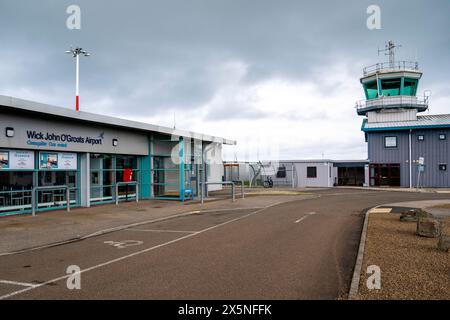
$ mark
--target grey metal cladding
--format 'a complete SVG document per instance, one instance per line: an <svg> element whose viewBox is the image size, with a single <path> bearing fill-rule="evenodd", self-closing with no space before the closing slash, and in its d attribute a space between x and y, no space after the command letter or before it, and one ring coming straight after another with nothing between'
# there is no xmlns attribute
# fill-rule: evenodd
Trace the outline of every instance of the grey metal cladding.
<svg viewBox="0 0 450 320"><path fill-rule="evenodd" d="M439 170L439 164L448 164L450 157L449 139L450 129L443 129L441 130L413 130L412 135L412 158L417 159L420 157L424 157L425 161L425 170L422 174L421 183L425 187L450 187L450 176L448 171L443 171ZM413 185L417 185L417 166L413 166ZM446 140L439 140L439 134L446 134ZM418 141L418 135L424 135L424 141Z"/></svg>
<svg viewBox="0 0 450 320"><path fill-rule="evenodd" d="M409 159L408 144L409 140L407 131L390 131L388 132L372 132L368 134L368 156L371 163L399 163L401 172L401 186L405 187L409 186L409 164L405 161ZM384 136L397 136L397 148L385 148L384 143Z"/></svg>
<svg viewBox="0 0 450 320"><path fill-rule="evenodd" d="M394 128L410 127L433 126L450 126L450 114L441 114L437 115L421 115L417 116L417 120L411 121L399 121L379 122L375 122L369 123L365 118L363 126L363 130L380 129L384 129L388 130Z"/></svg>
<svg viewBox="0 0 450 320"><path fill-rule="evenodd" d="M102 126L91 123L84 123L71 121L60 119L45 119L45 117L31 117L27 115L4 113L0 111L0 131L9 126L14 128L14 137L8 138L1 131L0 138L0 147L4 148L65 151L70 152L83 152L106 153L137 155L147 155L149 151L148 148L148 134L144 132L132 131L106 126ZM40 138L41 134L45 136L50 135L55 135L50 139ZM118 139L118 145L113 147L112 140ZM67 140L69 134L71 141ZM88 139L93 139L90 143ZM30 136L35 133L34 137ZM65 138L61 138L64 134ZM79 141L83 138L83 142Z"/></svg>
<svg viewBox="0 0 450 320"><path fill-rule="evenodd" d="M411 138L413 163L412 168L412 178L413 186L417 185L418 170L416 162L420 156L425 158L425 170L421 175L421 186L426 187L450 187L450 175L448 171L443 171L439 170L439 164L448 164L450 157L450 149L449 145L450 129L423 129L421 130L412 130ZM409 187L409 130L402 131L394 131L368 132L368 154L370 163L399 163L401 166L401 187ZM384 148L384 136L398 136L397 148ZM439 134L446 134L446 140L439 140ZM424 141L417 140L419 135L424 135Z"/></svg>

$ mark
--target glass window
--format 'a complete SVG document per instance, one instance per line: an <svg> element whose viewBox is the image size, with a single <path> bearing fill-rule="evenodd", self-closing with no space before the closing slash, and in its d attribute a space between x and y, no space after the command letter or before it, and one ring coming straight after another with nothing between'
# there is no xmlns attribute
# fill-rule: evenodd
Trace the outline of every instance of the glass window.
<svg viewBox="0 0 450 320"><path fill-rule="evenodd" d="M384 142L385 148L396 148L397 146L397 137L395 136L387 136L384 138L385 140Z"/></svg>
<svg viewBox="0 0 450 320"><path fill-rule="evenodd" d="M5 172L0 172L0 191L22 190L23 189L27 190L31 190L33 185L32 171L7 171Z"/></svg>
<svg viewBox="0 0 450 320"><path fill-rule="evenodd" d="M117 156L116 159L116 169L137 169L137 157L133 156Z"/></svg>
<svg viewBox="0 0 450 320"><path fill-rule="evenodd" d="M276 177L279 178L286 178L286 167L284 166L280 166L277 171Z"/></svg>
<svg viewBox="0 0 450 320"><path fill-rule="evenodd" d="M307 167L307 178L317 178L317 167Z"/></svg>
<svg viewBox="0 0 450 320"><path fill-rule="evenodd" d="M439 134L439 140L446 140L446 134Z"/></svg>
<svg viewBox="0 0 450 320"><path fill-rule="evenodd" d="M418 141L424 141L424 135L418 135Z"/></svg>
<svg viewBox="0 0 450 320"><path fill-rule="evenodd" d="M1 214L13 211L22 211L31 208L31 191L33 187L33 172L29 171L11 171L1 172L0 170L0 216Z"/></svg>
<svg viewBox="0 0 450 320"><path fill-rule="evenodd" d="M439 170L442 171L446 171L447 169L447 164L439 164Z"/></svg>
<svg viewBox="0 0 450 320"><path fill-rule="evenodd" d="M365 85L366 91L366 92L368 99L373 99L378 97L378 90L376 81L372 81L374 82L370 82Z"/></svg>
<svg viewBox="0 0 450 320"><path fill-rule="evenodd" d="M401 83L400 79L391 79L387 80L382 80L381 83L381 92L383 96L396 96L400 95L400 89Z"/></svg>
<svg viewBox="0 0 450 320"><path fill-rule="evenodd" d="M71 205L78 204L77 185L77 171L53 170L44 170L38 172L38 185L41 186L53 187L68 185L70 190L70 199ZM51 208L49 207L59 208L65 206L66 202L66 192L64 188L46 189L38 190L36 194L38 204L38 208Z"/></svg>
<svg viewBox="0 0 450 320"><path fill-rule="evenodd" d="M411 79L405 78L404 82L403 95L416 96L417 86L418 81L415 79Z"/></svg>

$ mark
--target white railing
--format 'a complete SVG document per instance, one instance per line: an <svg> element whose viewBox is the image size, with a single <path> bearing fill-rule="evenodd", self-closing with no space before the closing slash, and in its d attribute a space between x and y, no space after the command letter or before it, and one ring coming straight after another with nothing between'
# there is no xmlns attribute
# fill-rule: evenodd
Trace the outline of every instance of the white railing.
<svg viewBox="0 0 450 320"><path fill-rule="evenodd" d="M36 206L38 205L36 200L37 198L36 193L37 191L48 190L65 190L66 194L66 208L67 212L70 212L70 187L66 185L58 185L56 186L37 186L32 189L32 205L31 203L32 209L32 216L35 216L36 212Z"/></svg>
<svg viewBox="0 0 450 320"><path fill-rule="evenodd" d="M379 107L383 107L387 108L397 106L405 106L421 108L428 108L428 96L421 99L415 96L393 96L383 97L385 96L377 98L368 100L363 100L357 101L355 107L357 110L374 108Z"/></svg>
<svg viewBox="0 0 450 320"><path fill-rule="evenodd" d="M364 68L363 71L364 76L369 76L367 75L371 74L384 71L412 71L416 72L419 71L419 67L418 62L412 61L396 61L392 63L388 62L375 64Z"/></svg>
<svg viewBox="0 0 450 320"><path fill-rule="evenodd" d="M138 197L139 189L139 183L136 181L132 181L128 182L117 182L115 186L115 201L116 205L118 205L120 196L119 195L119 186L123 186L134 185L135 187L135 201L138 202L139 200L139 195ZM132 196L131 194L130 196Z"/></svg>
<svg viewBox="0 0 450 320"><path fill-rule="evenodd" d="M244 192L244 182L242 181L221 181L219 182L202 182L200 183L201 189L201 193L200 191L201 197L201 202L203 205L204 201L205 196L207 199L208 195L208 191L207 186L210 185L231 185L231 188L232 202L235 202L235 187L236 183L240 183L241 185L241 197L243 198L245 197Z"/></svg>

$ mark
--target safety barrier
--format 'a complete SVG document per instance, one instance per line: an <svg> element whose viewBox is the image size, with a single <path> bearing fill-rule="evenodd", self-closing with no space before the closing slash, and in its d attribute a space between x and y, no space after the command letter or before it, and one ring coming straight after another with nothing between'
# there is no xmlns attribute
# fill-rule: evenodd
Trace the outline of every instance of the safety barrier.
<svg viewBox="0 0 450 320"><path fill-rule="evenodd" d="M69 186L65 185L59 185L55 186L41 186L33 187L32 192L32 215L35 216L36 214L36 204L37 206L36 199L36 193L37 191L46 190L59 190L64 189L66 192L66 208L67 212L70 212L70 190Z"/></svg>
<svg viewBox="0 0 450 320"><path fill-rule="evenodd" d="M117 182L115 186L115 202L117 206L119 203L119 191L118 193L119 186L124 185L134 185L136 186L135 195L136 193L135 199L137 203L139 201L138 197L139 199L138 193L139 195L139 185L137 181L131 181L129 182Z"/></svg>
<svg viewBox="0 0 450 320"><path fill-rule="evenodd" d="M234 202L236 201L235 196L235 184L236 182L240 182L241 184L241 195L243 199L244 197L244 182L242 181L219 181L221 182L202 182L200 183L201 189L201 202L203 205L205 196L204 193L206 193L206 197L208 197L208 192L207 188L205 191L205 187L208 185L231 185L232 201Z"/></svg>

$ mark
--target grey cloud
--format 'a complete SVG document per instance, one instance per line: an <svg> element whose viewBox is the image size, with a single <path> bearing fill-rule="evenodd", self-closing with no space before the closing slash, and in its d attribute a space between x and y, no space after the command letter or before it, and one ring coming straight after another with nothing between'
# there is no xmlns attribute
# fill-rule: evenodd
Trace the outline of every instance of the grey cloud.
<svg viewBox="0 0 450 320"><path fill-rule="evenodd" d="M382 11L382 30L370 31L366 28L366 8L374 2L370 0L322 1L276 0L189 0L138 1L82 0L75 1L82 9L82 31L70 31L65 28L66 8L74 1L62 0L19 1L1 0L0 5L0 36L2 43L0 54L0 94L23 90L49 96L48 101L62 106L71 105L74 85L74 64L64 52L70 45L80 45L92 52L92 56L81 61L81 89L83 103L89 104L94 112L97 104L106 99L110 102L108 111L114 115L147 116L166 113L168 109L200 111L201 107L212 101L227 81L221 70L221 64L231 61L240 62L247 66L247 71L238 85L247 86L276 78L288 81L306 81L315 83L326 97L342 90L341 83L321 83L326 75L316 73L319 68L334 70L334 65L342 63L348 66L355 77L360 75L362 63L374 63L386 57L377 57L376 48L391 38L404 45L399 52L399 57L414 58L417 49L421 65L425 73L421 88L430 88L435 83L448 82L447 75L450 65L450 39L448 35L450 4L449 0L376 1ZM251 106L238 104L217 107L206 112L204 121L247 119L254 121L272 116ZM297 118L305 120L315 115L301 114ZM352 107L353 101L349 101L348 108ZM360 86L356 77L354 85Z"/></svg>

